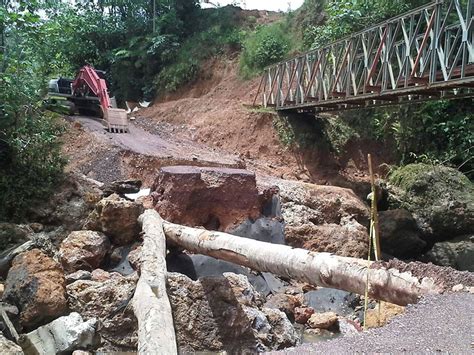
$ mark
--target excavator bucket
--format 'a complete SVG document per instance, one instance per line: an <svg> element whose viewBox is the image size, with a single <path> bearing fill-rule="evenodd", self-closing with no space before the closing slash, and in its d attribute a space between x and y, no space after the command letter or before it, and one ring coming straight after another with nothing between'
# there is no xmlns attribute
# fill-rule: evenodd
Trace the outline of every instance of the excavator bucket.
<svg viewBox="0 0 474 355"><path fill-rule="evenodd" d="M125 133L129 132L128 121L126 110L122 109L114 108L107 108L104 114L105 121L107 125L109 132L114 133Z"/></svg>

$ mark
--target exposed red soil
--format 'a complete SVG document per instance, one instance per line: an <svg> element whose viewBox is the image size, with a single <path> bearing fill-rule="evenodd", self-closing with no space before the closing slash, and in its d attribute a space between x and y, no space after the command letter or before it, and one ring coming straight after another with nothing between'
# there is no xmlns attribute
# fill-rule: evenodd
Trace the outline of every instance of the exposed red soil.
<svg viewBox="0 0 474 355"><path fill-rule="evenodd" d="M139 111L136 116L137 123L148 130L159 127L165 130L170 126L175 127L173 134L212 147L224 150L238 155L246 162L247 168L254 170L259 174L273 175L287 179L295 179L322 184L328 184L354 188L354 186L368 181L366 155L371 152L376 166L389 160L380 145L372 142L348 142L347 152L337 159L328 151L322 148L303 149L293 150L283 146L273 125L274 112L262 112L251 107L258 89L260 78L247 81L240 78L238 72L238 60L215 58L207 62L199 76L198 80L175 93L159 100L150 107Z"/></svg>
<svg viewBox="0 0 474 355"><path fill-rule="evenodd" d="M172 165L224 166L246 168L260 175L268 175L282 178L352 188L360 197L369 192L366 156L371 152L376 166L390 159L379 144L372 142L348 142L345 153L338 158L325 148L316 144L310 149L290 149L281 143L273 123L276 113L259 110L251 106L257 92L260 78L242 80L238 73L238 59L213 58L205 63L198 79L193 83L170 95L158 100L149 108L143 108L133 114L136 119L130 122L134 131L129 137L105 133L102 128L95 127L93 122L76 117L81 122L72 124L69 131L64 137L64 151L70 159L68 170L77 170L93 178L106 182L121 178L138 178L144 181L145 186L150 186L157 171L161 166Z"/></svg>

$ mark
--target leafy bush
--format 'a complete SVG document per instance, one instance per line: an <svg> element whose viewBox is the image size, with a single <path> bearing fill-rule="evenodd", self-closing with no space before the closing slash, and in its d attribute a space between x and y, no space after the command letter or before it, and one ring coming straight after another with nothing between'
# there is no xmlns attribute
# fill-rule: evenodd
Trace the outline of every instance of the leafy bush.
<svg viewBox="0 0 474 355"><path fill-rule="evenodd" d="M291 41L288 29L285 23L279 22L270 25L258 27L254 32L250 34L243 44L243 51L241 55L240 68L241 74L246 78L253 76L266 66L277 62L283 59L289 51L291 47Z"/></svg>
<svg viewBox="0 0 474 355"><path fill-rule="evenodd" d="M32 204L48 198L62 175L62 170L65 162L61 155L60 146L58 138L63 128L56 116L51 113L43 112L30 102L19 100L12 100L12 93L19 94L18 98L22 98L23 92L12 85L7 85L5 92L11 93L6 98L0 93L0 122L0 220L21 220L27 213Z"/></svg>
<svg viewBox="0 0 474 355"><path fill-rule="evenodd" d="M178 62L170 66L165 67L156 78L154 82L155 86L158 88L158 92L174 92L184 84L192 81L196 78L199 69L199 65L197 61L191 58L186 61Z"/></svg>
<svg viewBox="0 0 474 355"><path fill-rule="evenodd" d="M44 77L47 57L37 47L42 44L34 40L46 33L38 25L39 17L31 14L28 7L32 4L20 2L20 11L0 11L0 23L6 25L1 29L0 38L7 38L0 52L0 123L0 220L20 221L27 213L29 207L48 197L61 177L64 161L61 156L58 136L63 129L56 116L41 110L41 98L39 94L44 86Z"/></svg>
<svg viewBox="0 0 474 355"><path fill-rule="evenodd" d="M273 126L278 136L281 143L288 149L309 149L315 147L315 146L327 148L328 143L323 134L322 122L311 117L310 116L306 117L296 114L287 113L285 114L274 115L272 120Z"/></svg>
<svg viewBox="0 0 474 355"><path fill-rule="evenodd" d="M303 36L305 48L318 48L325 45L330 42L377 23L401 13L423 2L419 0L375 0L359 1L345 0L341 1L332 0L327 2L325 9L327 16L327 20L321 27L321 23L317 23L305 27ZM320 2L315 3L321 8Z"/></svg>

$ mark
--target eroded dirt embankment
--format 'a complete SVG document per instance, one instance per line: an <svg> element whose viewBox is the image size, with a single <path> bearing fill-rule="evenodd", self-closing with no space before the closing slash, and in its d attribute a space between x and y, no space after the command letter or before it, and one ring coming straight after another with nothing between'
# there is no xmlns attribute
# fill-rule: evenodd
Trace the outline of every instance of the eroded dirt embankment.
<svg viewBox="0 0 474 355"><path fill-rule="evenodd" d="M290 147L282 143L282 130L275 125L276 114L251 107L258 89L259 79L243 80L238 76L238 60L218 58L208 61L204 66L197 80L172 95L156 99L152 106L140 109L132 114L131 134L107 134L98 122L77 115L64 138L64 151L70 159L68 170L77 170L95 179L106 182L130 177L143 179L145 186L150 186L158 167L170 165L184 165L245 167L259 175L352 188L360 197L368 194L367 153L371 152L376 166L386 162L391 158L375 142L349 142L341 157L336 157L327 147L316 140L303 148L294 146ZM303 126L309 124L302 119Z"/></svg>

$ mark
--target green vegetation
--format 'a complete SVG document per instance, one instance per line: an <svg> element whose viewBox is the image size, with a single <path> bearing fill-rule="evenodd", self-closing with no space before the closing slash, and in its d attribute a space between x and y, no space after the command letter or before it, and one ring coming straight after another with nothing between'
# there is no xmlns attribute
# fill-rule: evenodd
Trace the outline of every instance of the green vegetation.
<svg viewBox="0 0 474 355"><path fill-rule="evenodd" d="M44 76L47 66L45 60L49 59L41 49L42 43L40 39L47 35L47 31L39 26L40 18L34 14L34 3L20 3L19 12L5 11L5 8L0 8L0 84L1 88L0 93L0 220L21 220L27 212L27 208L36 202L47 197L61 177L64 162L60 154L60 147L57 138L63 128L56 116L41 109L41 91L44 86Z"/></svg>
<svg viewBox="0 0 474 355"><path fill-rule="evenodd" d="M311 116L303 117L297 114L287 114L285 115L274 115L272 122L280 140L287 149L310 149L315 147L315 142L317 142L318 146L327 148L329 143L324 134L324 121L320 120L314 120Z"/></svg>
<svg viewBox="0 0 474 355"><path fill-rule="evenodd" d="M239 59L241 77L250 78L259 74L263 68L304 50L322 45L421 4L422 0L398 0L340 1L306 0L300 10L276 16L274 22L252 16L231 5L216 9L201 9L198 0L80 1L0 0L0 219L20 217L25 207L47 195L61 176L63 162L57 137L62 130L60 120L46 111L41 103L48 79L58 75L72 77L78 69L87 63L106 71L117 101L151 99L172 92L197 79L205 62L217 56ZM334 118L307 119L300 126L293 117L274 117L274 125L285 146L311 147L316 141L330 147L337 155L342 153L350 139L368 138L385 142L397 149L399 163L425 162L450 165L464 172L472 179L474 175L474 136L472 99L442 101L382 109L371 109L344 113Z"/></svg>
<svg viewBox="0 0 474 355"><path fill-rule="evenodd" d="M249 78L256 75L264 68L269 65L277 62L285 58L289 51L291 44L291 40L288 29L288 23L277 22L266 26L260 26L253 32L249 34L243 43L243 49L240 62L240 71L244 78Z"/></svg>

